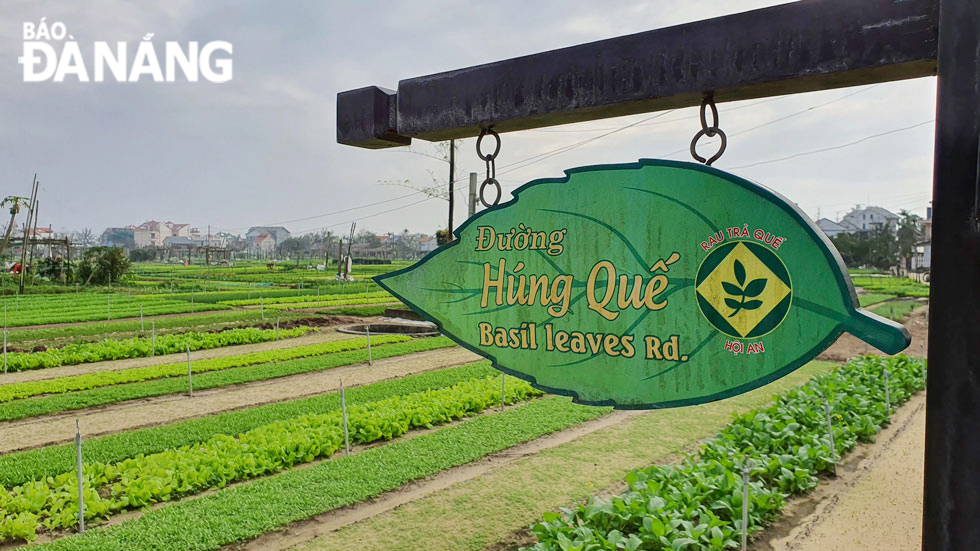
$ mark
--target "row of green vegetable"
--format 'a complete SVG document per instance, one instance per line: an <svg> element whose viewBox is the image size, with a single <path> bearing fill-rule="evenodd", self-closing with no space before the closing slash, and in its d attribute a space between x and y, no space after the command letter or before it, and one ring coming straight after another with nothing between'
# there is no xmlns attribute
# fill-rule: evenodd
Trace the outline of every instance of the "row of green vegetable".
<svg viewBox="0 0 980 551"><path fill-rule="evenodd" d="M234 435L265 425L311 413L318 414L330 412L340 407L340 396L337 391L314 396L231 411L219 414L85 439L85 457L88 461L108 463L206 441L218 434ZM346 392L346 404L362 404L400 395L447 387L474 378L481 378L499 373L486 361L471 363L348 388ZM75 467L75 448L73 443L54 445L0 455L0 486L7 487L19 485L29 481L55 476Z"/></svg>
<svg viewBox="0 0 980 551"><path fill-rule="evenodd" d="M28 329L12 329L8 331L8 343L15 345L21 343L58 345L68 341L92 342L106 338L121 338L144 335L150 332L151 322L147 318L142 324L138 318L133 320L105 321L55 327ZM152 326L158 334L182 332L220 328L231 326L249 326L271 322L259 310L232 310L183 316L154 318ZM301 318L303 314L283 313L278 315L283 323Z"/></svg>
<svg viewBox="0 0 980 551"><path fill-rule="evenodd" d="M906 297L928 297L930 286L913 279L901 277L882 277L867 275L857 275L852 277L852 281L855 286L860 287L868 291L873 291Z"/></svg>
<svg viewBox="0 0 980 551"><path fill-rule="evenodd" d="M57 394L170 377L187 376L187 364L183 362L172 363L121 370L104 371L42 380L12 383L0 386L0 403L37 396ZM196 374L260 364L265 364L366 348L367 338L349 338L341 340L296 347L194 361L191 365L192 373ZM402 335L377 335L371 339L374 346L409 341L410 337Z"/></svg>
<svg viewBox="0 0 980 551"><path fill-rule="evenodd" d="M146 357L176 353L188 350L194 351L236 345L258 343L300 336L313 330L312 327L301 326L296 328L282 330L250 328L232 329L215 333L209 332L191 332L175 334L166 334L155 337L137 337L119 340L107 339L94 343L78 343L36 352L7 352L6 365L8 371L22 371L111 360Z"/></svg>
<svg viewBox="0 0 980 551"><path fill-rule="evenodd" d="M133 549L177 551L196 550L218 550L315 515L358 503L427 476L474 461L482 457L607 414L611 409L576 405L562 397L544 397L502 412L477 417L410 438L365 450L347 457L342 456L307 468L295 469L145 512L118 525L92 529L36 547L37 551L129 551Z"/></svg>
<svg viewBox="0 0 980 551"><path fill-rule="evenodd" d="M187 391L187 379L170 377L89 389L80 391L21 399L0 404L0 421L5 421L80 409L137 399L182 393ZM195 391L221 387L316 371L320 371L367 361L369 356L365 347L357 349L298 359L225 368L194 376L193 383ZM445 337L434 337L372 347L372 357L376 360L453 346L454 342ZM215 360L234 361L232 357ZM258 353L271 354L283 350Z"/></svg>
<svg viewBox="0 0 980 551"><path fill-rule="evenodd" d="M272 305L267 308L277 310L284 310L304 308L316 308L337 306L356 305L385 304L398 301L394 297L388 296L386 297L381 297L357 299L348 299L326 300Z"/></svg>
<svg viewBox="0 0 980 551"><path fill-rule="evenodd" d="M88 521L107 518L122 511L135 509L276 472L331 455L344 446L344 432L341 411L335 410L324 414L309 414L255 428L235 436L217 435L205 442L111 463L87 463L83 468L85 514ZM471 415L500 404L500 377L487 377L463 382L447 388L391 397L368 404L347 406L347 414L351 445L365 444L381 440L390 440L417 428L429 428ZM52 530L75 526L78 513L77 472L68 472L0 491L0 540L33 539L40 526ZM506 403L522 402L542 394L523 381L514 379L506 388Z"/></svg>
<svg viewBox="0 0 980 551"><path fill-rule="evenodd" d="M544 520L531 528L539 543L528 549L535 551L572 550L717 550L738 549L742 527L743 467L750 471L747 532L756 533L777 518L788 496L806 492L817 486L819 476L832 473L837 459L861 442L870 442L890 418L891 411L924 387L924 362L902 356L887 358L864 356L777 397L773 404L735 417L732 423L679 465L657 465L631 473L626 479L630 492L610 498L598 497L555 513L546 514ZM834 437L831 449L824 399L829 405ZM888 383L890 405L886 402L885 379Z"/></svg>
<svg viewBox="0 0 980 551"><path fill-rule="evenodd" d="M142 312L144 316L151 316L207 310L227 309L229 306L218 304L196 304L185 301L146 295L106 294L81 294L33 295L3 298L0 309L6 304L6 323L8 327L114 319L136 317Z"/></svg>
<svg viewBox="0 0 980 551"><path fill-rule="evenodd" d="M386 298L391 299L393 296L385 291L379 291L375 291L351 293L336 293L328 295L310 294L283 296L272 298L259 298L232 300L222 300L221 303L233 306L249 306L262 304L267 305L325 301L326 302L340 300L351 300L371 298Z"/></svg>

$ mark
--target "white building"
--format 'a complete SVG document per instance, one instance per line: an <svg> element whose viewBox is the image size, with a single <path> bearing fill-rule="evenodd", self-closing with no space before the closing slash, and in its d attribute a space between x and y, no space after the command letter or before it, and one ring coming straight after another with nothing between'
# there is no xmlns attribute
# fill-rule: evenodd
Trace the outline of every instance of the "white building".
<svg viewBox="0 0 980 551"><path fill-rule="evenodd" d="M859 232L872 231L878 228L887 227L895 228L899 220L899 216L883 208L875 206L869 206L862 208L857 208L845 215L839 223L843 227L852 229L855 232Z"/></svg>
<svg viewBox="0 0 980 551"><path fill-rule="evenodd" d="M815 223L828 237L832 238L842 233L848 233L854 231L838 223L826 218L821 218Z"/></svg>

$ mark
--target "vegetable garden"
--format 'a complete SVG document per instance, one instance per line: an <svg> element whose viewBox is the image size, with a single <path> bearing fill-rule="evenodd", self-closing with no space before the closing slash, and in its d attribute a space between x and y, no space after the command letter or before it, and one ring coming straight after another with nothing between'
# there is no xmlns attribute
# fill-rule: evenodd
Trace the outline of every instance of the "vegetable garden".
<svg viewBox="0 0 980 551"><path fill-rule="evenodd" d="M297 522L365 503L428 477L440 477L487 457L504 458L517 445L532 445L548 435L587 434L592 425L618 431L612 409L577 405L565 397L548 396L514 377L507 377L444 337L424 338L375 334L368 337L342 334L318 316L378 317L397 299L364 281L340 284L328 274L279 266L187 267L141 265L129 289L3 297L7 310L7 373L0 376L0 547L77 550L152 549L176 550L274 546L265 539ZM730 399L710 406L733 416L726 426L719 415L710 439L700 443L678 436L675 445L696 451L677 464L646 461L623 472L628 490L577 501L547 502L529 494L521 500L523 515L464 545L446 544L446 549L481 549L523 526L532 525L529 536L507 549L604 549L707 550L738 549L742 514L742 467L749 467L748 533L757 534L778 518L787 501L814 489L855 446L872 441L898 406L924 387L925 367L921 359L865 356L835 368L818 363L771 385L783 391L770 401L767 389L756 390L751 402ZM915 304L916 283L866 276L871 280L860 305L901 320ZM71 441L76 417L80 428L85 533L78 533L79 497L76 446ZM666 434L648 431L629 446L645 446L664 439ZM479 504L462 508L472 528L481 524ZM356 266L363 277L402 266ZM46 436L19 444L15 436L33 428ZM581 496L599 492L586 479L575 481ZM831 410L834 440L828 439L824 399ZM576 454L574 462L599 462L602 457ZM406 537L398 548L428 547ZM885 404L884 370L888 371L889 406ZM150 422L123 422L124 417L141 415ZM544 474L527 472L540 485ZM102 426L89 436L85 427Z"/></svg>

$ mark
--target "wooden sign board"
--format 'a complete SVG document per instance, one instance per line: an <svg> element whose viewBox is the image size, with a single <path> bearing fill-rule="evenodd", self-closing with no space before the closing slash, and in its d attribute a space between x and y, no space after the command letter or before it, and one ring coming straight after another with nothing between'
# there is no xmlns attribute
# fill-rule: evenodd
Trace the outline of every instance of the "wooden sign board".
<svg viewBox="0 0 980 551"><path fill-rule="evenodd" d="M891 355L906 348L911 338L903 326L860 309L849 276L837 251L815 224L797 207L770 189L713 168L686 162L643 160L636 163L582 167L566 171L566 178L533 181L516 190L513 200L477 214L456 231L457 240L434 251L412 267L374 278L383 287L435 323L456 342L492 360L495 367L549 392L570 395L580 403L636 409L682 406L716 400L746 392L788 374L818 355L846 331Z"/></svg>

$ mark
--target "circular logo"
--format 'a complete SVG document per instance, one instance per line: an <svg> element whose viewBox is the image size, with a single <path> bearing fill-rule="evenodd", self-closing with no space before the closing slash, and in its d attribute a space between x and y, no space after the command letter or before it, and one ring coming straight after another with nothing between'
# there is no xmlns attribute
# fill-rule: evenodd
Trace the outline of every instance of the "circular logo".
<svg viewBox="0 0 980 551"><path fill-rule="evenodd" d="M750 241L734 241L716 247L702 261L695 279L695 290L700 312L712 326L726 335L737 338L758 338L774 330L786 317L792 303L792 283L786 267L771 249L761 244Z"/></svg>

